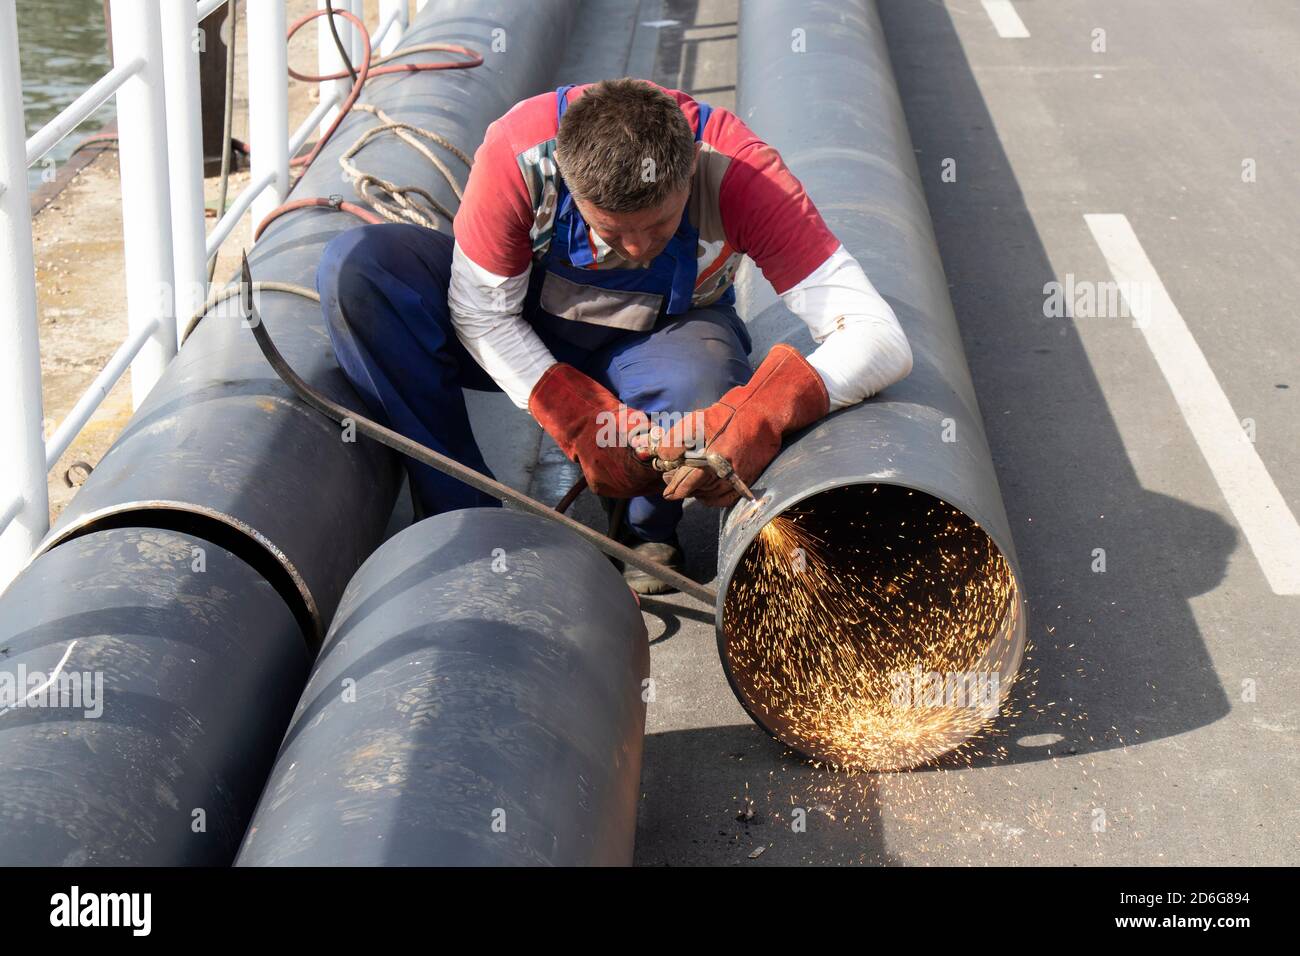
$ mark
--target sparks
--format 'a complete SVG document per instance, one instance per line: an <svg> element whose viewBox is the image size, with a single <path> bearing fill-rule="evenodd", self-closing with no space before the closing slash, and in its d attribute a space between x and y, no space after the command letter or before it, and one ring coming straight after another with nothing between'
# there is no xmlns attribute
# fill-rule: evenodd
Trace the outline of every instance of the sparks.
<svg viewBox="0 0 1300 956"><path fill-rule="evenodd" d="M917 766L971 742L990 726L1009 693L1023 645L1019 597L1011 569L988 535L960 511L938 500L891 486L873 486L870 490L851 488L825 493L804 510L789 511L764 526L743 557L725 597L723 623L728 665L737 688L750 711L782 740L807 755L837 767L858 770L893 770Z"/></svg>

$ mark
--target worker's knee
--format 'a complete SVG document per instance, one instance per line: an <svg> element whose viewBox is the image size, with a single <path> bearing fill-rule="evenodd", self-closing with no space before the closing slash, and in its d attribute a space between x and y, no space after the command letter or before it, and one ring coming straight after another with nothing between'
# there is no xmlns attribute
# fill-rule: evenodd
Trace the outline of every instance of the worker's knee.
<svg viewBox="0 0 1300 956"><path fill-rule="evenodd" d="M663 388L663 403L667 409L682 412L708 407L738 382L729 370L729 363L700 361L693 358L677 364L665 370Z"/></svg>
<svg viewBox="0 0 1300 956"><path fill-rule="evenodd" d="M726 323L701 322L680 339L673 360L662 363L662 405L668 409L686 411L707 407L715 402L728 390L747 381L751 374L744 343Z"/></svg>
<svg viewBox="0 0 1300 956"><path fill-rule="evenodd" d="M377 224L350 229L336 236L325 245L317 271L317 287L327 322L336 329L347 328L355 334L362 334L372 318L381 321L385 303L412 297L445 299L451 254L451 236L405 224Z"/></svg>
<svg viewBox="0 0 1300 956"><path fill-rule="evenodd" d="M374 265L387 243L382 234L376 235L372 227L367 226L344 231L328 242L323 251L317 270L316 284L325 318L332 328L346 327L348 317L365 315L368 310L355 308L365 295L365 289L373 280Z"/></svg>

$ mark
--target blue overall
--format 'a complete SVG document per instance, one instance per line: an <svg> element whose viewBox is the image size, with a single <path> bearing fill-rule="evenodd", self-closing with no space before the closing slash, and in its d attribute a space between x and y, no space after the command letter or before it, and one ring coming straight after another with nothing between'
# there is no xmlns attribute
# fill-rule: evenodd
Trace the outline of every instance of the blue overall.
<svg viewBox="0 0 1300 956"><path fill-rule="evenodd" d="M711 405L727 390L749 379L751 340L733 305L733 291L706 308L690 308L695 281L697 233L685 211L676 235L646 269L585 269L592 261L586 224L560 179L555 233L542 267L533 269L522 313L557 360L571 364L605 386L629 407L651 412L686 412ZM455 332L447 302L453 246L451 235L407 224L364 225L339 234L325 246L316 283L327 328L339 364L372 416L391 428L484 473L491 474L474 439L461 389L501 390L463 347ZM667 296L653 329L634 332L551 315L539 306L541 287L548 270L583 285L656 293ZM426 516L454 509L499 504L492 498L427 466L407 462L411 485L420 512ZM683 507L657 495L633 498L627 509L627 527L642 540L663 541L673 538ZM558 117L564 112L568 86L558 89ZM702 104L697 140L708 117L708 107Z"/></svg>

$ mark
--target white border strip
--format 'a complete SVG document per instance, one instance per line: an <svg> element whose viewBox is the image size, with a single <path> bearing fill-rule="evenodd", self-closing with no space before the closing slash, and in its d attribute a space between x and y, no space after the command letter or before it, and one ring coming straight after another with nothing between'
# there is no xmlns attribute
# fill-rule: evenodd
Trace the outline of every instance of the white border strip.
<svg viewBox="0 0 1300 956"><path fill-rule="evenodd" d="M1260 458L1205 357L1163 285L1126 217L1121 214L1089 214L1084 217L1121 290L1140 288L1146 292L1128 303L1136 325L1140 328L1205 459L1215 477L1272 590L1279 595L1300 595L1300 526Z"/></svg>

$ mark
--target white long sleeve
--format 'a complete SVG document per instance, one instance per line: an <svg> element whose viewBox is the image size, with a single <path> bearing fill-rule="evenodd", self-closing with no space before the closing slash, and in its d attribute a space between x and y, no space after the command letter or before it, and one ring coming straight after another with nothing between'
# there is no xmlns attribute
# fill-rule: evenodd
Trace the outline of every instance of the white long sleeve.
<svg viewBox="0 0 1300 956"><path fill-rule="evenodd" d="M857 262L842 245L805 279L780 296L785 305L807 324L818 347L807 358L826 384L832 410L855 404L905 377L912 369L912 353L905 335L891 307L879 294Z"/></svg>
<svg viewBox="0 0 1300 956"><path fill-rule="evenodd" d="M789 309L807 324L818 347L807 359L825 381L832 410L856 404L909 374L912 364L911 349L892 309L875 289L855 259L841 245L822 265L780 297ZM556 359L521 313L532 265L517 276L501 276L481 268L456 246L453 253L448 302L457 336L469 352L518 407L525 410L533 386Z"/></svg>
<svg viewBox="0 0 1300 956"><path fill-rule="evenodd" d="M457 336L472 356L520 409L526 409L532 389L543 373L557 361L532 327L522 318L522 307L528 288L531 265L517 276L500 276L483 269L466 256L458 244L454 246L448 297L448 304Z"/></svg>

